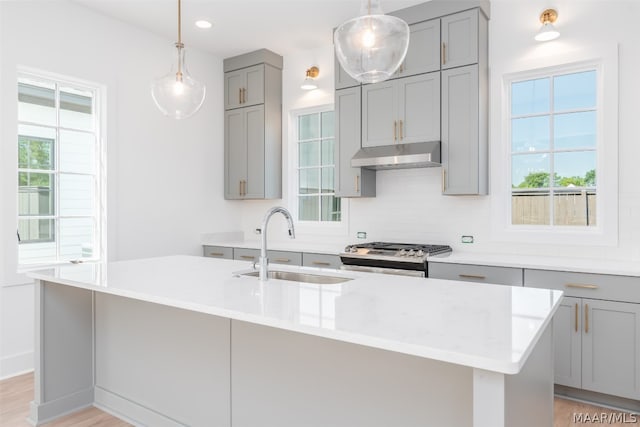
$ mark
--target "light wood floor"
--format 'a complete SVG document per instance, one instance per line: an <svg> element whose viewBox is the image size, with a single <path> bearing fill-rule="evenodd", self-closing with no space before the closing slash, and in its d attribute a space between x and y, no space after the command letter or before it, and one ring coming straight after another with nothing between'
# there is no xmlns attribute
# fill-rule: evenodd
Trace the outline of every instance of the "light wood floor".
<svg viewBox="0 0 640 427"><path fill-rule="evenodd" d="M0 382L0 427L29 427L26 418L28 414L29 403L33 398L33 374L27 374L8 379ZM631 417L627 416L625 423L578 423L574 422L574 413L584 413L590 415L617 412L595 406L563 399L555 398L554 416L555 418L554 427L570 427L604 425L611 427L640 427L640 416L638 416L638 422L630 423ZM131 425L93 407L72 414L50 423L43 425L47 427L123 427Z"/></svg>

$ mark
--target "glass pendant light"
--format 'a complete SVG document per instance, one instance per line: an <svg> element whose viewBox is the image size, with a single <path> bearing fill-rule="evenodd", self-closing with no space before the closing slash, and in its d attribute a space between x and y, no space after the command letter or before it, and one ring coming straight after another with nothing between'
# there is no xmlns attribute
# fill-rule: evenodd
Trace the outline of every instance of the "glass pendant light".
<svg viewBox="0 0 640 427"><path fill-rule="evenodd" d="M399 18L383 14L380 4L380 0L362 0L360 16L347 21L338 27L334 34L334 42L336 55L343 69L352 77L361 83L374 83L386 80L392 76L405 58L409 43L409 27L406 22Z"/></svg>
<svg viewBox="0 0 640 427"><path fill-rule="evenodd" d="M176 62L170 73L163 77L156 79L152 82L151 92L153 100L161 112L166 115L178 119L186 118L196 113L200 108L205 100L206 88L204 84L192 78L187 70L185 62L185 52L184 45L181 38L181 0L178 0L178 40L175 44L177 52Z"/></svg>

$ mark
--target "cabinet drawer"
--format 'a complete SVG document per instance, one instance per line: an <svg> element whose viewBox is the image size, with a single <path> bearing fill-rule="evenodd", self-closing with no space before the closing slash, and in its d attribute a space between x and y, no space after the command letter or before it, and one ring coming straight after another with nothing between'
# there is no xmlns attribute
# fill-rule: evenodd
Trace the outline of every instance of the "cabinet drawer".
<svg viewBox="0 0 640 427"><path fill-rule="evenodd" d="M298 252L280 251L276 251L268 250L268 258L270 264L279 264L294 265L298 266L302 265L302 254Z"/></svg>
<svg viewBox="0 0 640 427"><path fill-rule="evenodd" d="M250 261L251 262L259 260L260 253L259 249L235 248L234 248L233 252L235 260Z"/></svg>
<svg viewBox="0 0 640 427"><path fill-rule="evenodd" d="M446 263L428 262L428 278L434 278L452 280L467 281L481 283L522 286L522 269L518 268L504 267L484 266L465 264L456 264Z"/></svg>
<svg viewBox="0 0 640 427"><path fill-rule="evenodd" d="M564 291L566 296L618 301L640 303L640 277L636 277L585 273L553 271L545 270L525 269L524 280L525 286L560 290Z"/></svg>
<svg viewBox="0 0 640 427"><path fill-rule="evenodd" d="M308 267L329 268L339 269L342 264L339 256L335 255L324 254L308 253L303 253L303 265Z"/></svg>
<svg viewBox="0 0 640 427"><path fill-rule="evenodd" d="M206 257L210 257L226 259L233 259L233 248L230 247L212 246L205 245L203 248L203 255Z"/></svg>

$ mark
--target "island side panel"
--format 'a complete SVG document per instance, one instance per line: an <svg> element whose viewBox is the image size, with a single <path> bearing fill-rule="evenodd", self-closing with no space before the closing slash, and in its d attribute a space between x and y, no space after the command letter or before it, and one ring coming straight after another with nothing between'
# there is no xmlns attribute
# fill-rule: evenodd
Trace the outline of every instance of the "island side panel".
<svg viewBox="0 0 640 427"><path fill-rule="evenodd" d="M96 294L96 404L144 425L163 426L230 426L230 320L224 318L106 294Z"/></svg>
<svg viewBox="0 0 640 427"><path fill-rule="evenodd" d="M234 427L327 427L347 427L360 426L375 427L404 426L472 427L472 369L460 366L324 338L232 320L232 418Z"/></svg>
<svg viewBox="0 0 640 427"><path fill-rule="evenodd" d="M43 281L36 281L35 290L35 396L30 408L29 421L37 425L62 415L91 405L94 397L93 390L93 299L91 291Z"/></svg>
<svg viewBox="0 0 640 427"><path fill-rule="evenodd" d="M549 323L533 349L520 373L516 375L505 375L505 412L506 426L533 427L553 427L554 381L554 359L552 323Z"/></svg>

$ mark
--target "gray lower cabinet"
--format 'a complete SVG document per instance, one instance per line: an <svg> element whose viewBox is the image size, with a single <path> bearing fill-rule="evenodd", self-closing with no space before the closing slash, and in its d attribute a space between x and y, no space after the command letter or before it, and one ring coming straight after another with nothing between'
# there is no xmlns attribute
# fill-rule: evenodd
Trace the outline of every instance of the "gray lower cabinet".
<svg viewBox="0 0 640 427"><path fill-rule="evenodd" d="M309 253L303 253L302 260L302 265L307 267L328 268L340 269L342 263L338 255L325 254Z"/></svg>
<svg viewBox="0 0 640 427"><path fill-rule="evenodd" d="M362 147L389 145L396 143L410 143L440 140L440 72L434 72L362 86Z"/></svg>
<svg viewBox="0 0 640 427"><path fill-rule="evenodd" d="M208 257L218 258L225 259L233 259L233 247L212 246L206 245L203 248L203 256Z"/></svg>
<svg viewBox="0 0 640 427"><path fill-rule="evenodd" d="M268 250L268 256L270 264L280 264L300 266L302 265L302 254L298 252L282 251L278 251Z"/></svg>
<svg viewBox="0 0 640 427"><path fill-rule="evenodd" d="M428 277L438 279L465 281L481 283L517 286L522 286L523 272L522 268L488 266L465 264L441 263L428 261Z"/></svg>
<svg viewBox="0 0 640 427"><path fill-rule="evenodd" d="M260 255L260 249L237 248L233 248L233 259L238 260L254 262L258 262Z"/></svg>
<svg viewBox="0 0 640 427"><path fill-rule="evenodd" d="M361 86L338 90L335 94L335 114L336 148L334 152L336 179L336 195L340 197L373 197L376 193L376 176L374 170L351 167L351 159L361 147Z"/></svg>
<svg viewBox="0 0 640 427"><path fill-rule="evenodd" d="M640 305L637 301L640 294L640 278L634 277L525 269L525 286L564 290L565 294L562 304L554 320L554 332L556 384L632 399L640 399Z"/></svg>

